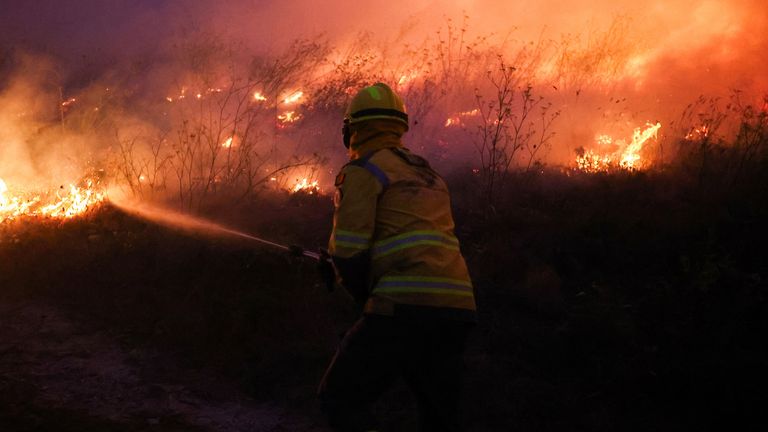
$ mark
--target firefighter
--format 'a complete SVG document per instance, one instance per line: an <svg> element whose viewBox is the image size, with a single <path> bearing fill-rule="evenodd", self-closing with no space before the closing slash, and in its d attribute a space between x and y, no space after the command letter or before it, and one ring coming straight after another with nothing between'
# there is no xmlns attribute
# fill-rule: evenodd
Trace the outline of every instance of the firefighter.
<svg viewBox="0 0 768 432"><path fill-rule="evenodd" d="M345 335L320 384L319 395L321 406L334 430L356 432L378 430L370 407L397 378L402 377L416 397L422 431L459 431L460 391L465 340L477 316L473 288L454 230L449 193L444 181L426 160L403 147L401 137L410 129L405 107L399 96L386 84L378 83L360 90L350 103L344 119L343 136L350 160L336 178L335 210L328 252L331 258L320 269L326 276L332 275L363 308L363 314Z"/></svg>

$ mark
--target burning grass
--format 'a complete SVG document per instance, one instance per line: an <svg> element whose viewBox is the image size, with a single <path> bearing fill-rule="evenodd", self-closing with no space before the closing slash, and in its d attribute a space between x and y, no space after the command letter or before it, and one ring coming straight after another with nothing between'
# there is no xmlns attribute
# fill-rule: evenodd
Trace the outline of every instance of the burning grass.
<svg viewBox="0 0 768 432"><path fill-rule="evenodd" d="M107 198L106 192L97 179L86 179L82 181L78 185L70 184L66 188L63 184L57 191L40 193L30 192L19 192L15 190L10 190L4 181L0 177L0 225L4 222L19 219L40 218L63 219L69 219L77 217L101 205Z"/></svg>

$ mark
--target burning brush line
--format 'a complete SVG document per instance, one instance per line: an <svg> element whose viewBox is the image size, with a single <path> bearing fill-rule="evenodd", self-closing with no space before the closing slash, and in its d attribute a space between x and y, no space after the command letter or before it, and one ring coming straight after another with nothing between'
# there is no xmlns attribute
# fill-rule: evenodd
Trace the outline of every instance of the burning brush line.
<svg viewBox="0 0 768 432"><path fill-rule="evenodd" d="M586 149L582 147L577 149L576 166L578 170L590 173L606 172L613 170L640 170L647 167L648 163L640 154L648 141L658 139L658 133L662 124L658 122L654 124L648 122L644 128L634 128L632 140L628 143L622 139L615 140L610 135L599 135L596 139L597 149L590 148Z"/></svg>
<svg viewBox="0 0 768 432"><path fill-rule="evenodd" d="M21 218L32 217L59 219L69 219L81 215L98 206L107 199L107 193L98 180L90 178L83 180L79 185L71 184L66 187L62 185L57 191L50 193L18 192L10 190L5 181L0 177L0 223Z"/></svg>
<svg viewBox="0 0 768 432"><path fill-rule="evenodd" d="M27 192L10 189L6 182L0 177L0 223L27 218L42 218L62 220L74 218L85 214L109 201L115 205L115 200L111 199L105 186L96 178L87 178L76 184L62 185L57 191L44 193L36 192ZM317 180L311 180L307 178L296 179L294 185L285 185L283 189L291 193L320 194L321 190Z"/></svg>

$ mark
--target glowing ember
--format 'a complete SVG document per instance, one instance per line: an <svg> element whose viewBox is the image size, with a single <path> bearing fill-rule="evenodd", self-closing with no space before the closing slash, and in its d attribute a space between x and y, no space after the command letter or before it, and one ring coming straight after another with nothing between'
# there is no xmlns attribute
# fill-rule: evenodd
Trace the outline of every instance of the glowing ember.
<svg viewBox="0 0 768 432"><path fill-rule="evenodd" d="M612 144L613 143L613 139L610 135L606 135L605 134L601 135L596 136L596 143L603 146Z"/></svg>
<svg viewBox="0 0 768 432"><path fill-rule="evenodd" d="M285 123L292 123L298 121L301 117L302 116L294 111L287 111L277 117L280 122Z"/></svg>
<svg viewBox="0 0 768 432"><path fill-rule="evenodd" d="M686 133L685 139L689 141L694 141L701 140L708 137L710 132L710 129L708 125L704 125L697 127L693 128L687 135Z"/></svg>
<svg viewBox="0 0 768 432"><path fill-rule="evenodd" d="M301 179L297 179L296 182L291 190L295 193L300 191L305 193L312 194L320 192L319 182L316 180L311 181L307 178L303 178Z"/></svg>
<svg viewBox="0 0 768 432"><path fill-rule="evenodd" d="M70 183L68 190L63 187L52 196L48 194L12 194L4 181L0 178L0 223L22 217L45 217L59 219L69 219L85 213L89 209L102 202L106 199L106 193L96 186L96 182L90 179L86 180L81 187Z"/></svg>
<svg viewBox="0 0 768 432"><path fill-rule="evenodd" d="M474 117L480 114L480 109L472 109L474 110L461 112L455 115L448 118L444 124L444 127L460 126L464 126L463 118L470 117Z"/></svg>
<svg viewBox="0 0 768 432"><path fill-rule="evenodd" d="M615 140L610 135L598 135L595 140L599 147L611 146L611 150L605 151L599 151L581 148L577 150L576 167L581 171L594 173L608 171L615 168L630 170L640 169L647 165L640 154L645 144L651 139L657 139L661 124L657 122L656 124L647 123L645 128L635 128L632 140L628 145L623 139Z"/></svg>

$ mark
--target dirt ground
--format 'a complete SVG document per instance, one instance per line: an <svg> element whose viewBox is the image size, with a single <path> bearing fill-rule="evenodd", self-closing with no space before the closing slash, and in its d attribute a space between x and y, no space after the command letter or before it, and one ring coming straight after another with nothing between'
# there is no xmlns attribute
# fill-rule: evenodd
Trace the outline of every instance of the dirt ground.
<svg viewBox="0 0 768 432"><path fill-rule="evenodd" d="M0 423L3 431L78 431L91 430L128 431L160 430L167 431L326 431L317 420L279 406L257 402L211 371L185 369L176 361L160 352L126 348L120 341L120 336L103 329L90 327L52 306L27 302L0 303Z"/></svg>

